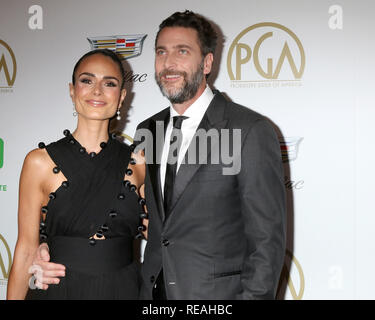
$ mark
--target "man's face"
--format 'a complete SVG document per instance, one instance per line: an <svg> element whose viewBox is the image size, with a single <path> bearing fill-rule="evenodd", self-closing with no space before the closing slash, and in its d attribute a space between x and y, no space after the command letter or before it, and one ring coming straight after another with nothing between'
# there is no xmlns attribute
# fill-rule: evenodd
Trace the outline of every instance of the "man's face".
<svg viewBox="0 0 375 320"><path fill-rule="evenodd" d="M206 83L205 79L205 75L211 71L212 55L208 53L207 57L203 57L200 49L198 36L196 30L191 28L177 27L165 27L160 33L156 45L155 68L155 78L163 94L173 103L179 104L189 100L195 96L199 88L204 87Z"/></svg>

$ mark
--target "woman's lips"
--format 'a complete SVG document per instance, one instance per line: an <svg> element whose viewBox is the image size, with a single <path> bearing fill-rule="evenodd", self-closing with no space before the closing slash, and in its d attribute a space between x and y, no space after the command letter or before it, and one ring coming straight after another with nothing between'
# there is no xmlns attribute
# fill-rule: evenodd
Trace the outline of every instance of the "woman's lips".
<svg viewBox="0 0 375 320"><path fill-rule="evenodd" d="M94 100L86 100L86 102L90 105L94 107L102 107L106 105L106 102L102 101Z"/></svg>

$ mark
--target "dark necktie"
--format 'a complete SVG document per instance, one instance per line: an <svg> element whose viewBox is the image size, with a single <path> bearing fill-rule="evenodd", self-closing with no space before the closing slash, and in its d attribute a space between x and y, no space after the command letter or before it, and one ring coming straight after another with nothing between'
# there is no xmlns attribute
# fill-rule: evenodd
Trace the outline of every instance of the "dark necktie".
<svg viewBox="0 0 375 320"><path fill-rule="evenodd" d="M165 219L168 217L170 208L169 207L172 199L173 193L173 188L176 176L178 155L182 140L182 136L181 127L183 121L189 117L181 116L174 116L173 119L173 127L170 140L170 145L169 149L167 162L166 167L166 172L164 188L164 197ZM153 300L167 300L166 290L165 287L163 274L163 270L162 268L155 282L153 289ZM179 141L176 143L177 139Z"/></svg>
<svg viewBox="0 0 375 320"><path fill-rule="evenodd" d="M171 134L170 145L166 167L166 172L164 188L164 198L165 218L168 218L170 206L173 195L173 188L176 176L178 156L182 141L182 137L181 126L183 121L189 117L183 116L174 116L173 119L173 129Z"/></svg>

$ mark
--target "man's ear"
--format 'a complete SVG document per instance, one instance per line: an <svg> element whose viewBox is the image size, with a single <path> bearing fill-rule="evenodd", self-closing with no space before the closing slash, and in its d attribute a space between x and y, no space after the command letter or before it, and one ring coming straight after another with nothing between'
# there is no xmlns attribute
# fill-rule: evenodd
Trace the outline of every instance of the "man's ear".
<svg viewBox="0 0 375 320"><path fill-rule="evenodd" d="M209 53L205 56L204 61L204 65L203 72L204 74L208 74L211 73L213 62L213 54L211 53Z"/></svg>

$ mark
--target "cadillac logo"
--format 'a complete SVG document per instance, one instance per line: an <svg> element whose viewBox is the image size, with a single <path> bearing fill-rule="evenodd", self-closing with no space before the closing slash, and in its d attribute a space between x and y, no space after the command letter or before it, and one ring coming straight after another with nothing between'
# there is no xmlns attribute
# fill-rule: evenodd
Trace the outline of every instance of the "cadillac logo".
<svg viewBox="0 0 375 320"><path fill-rule="evenodd" d="M127 59L141 55L142 50L143 42L147 35L145 34L137 34L135 35L117 35L113 36L93 37L87 38L91 45L92 50L97 49L108 49L113 51L117 54L123 59Z"/></svg>

